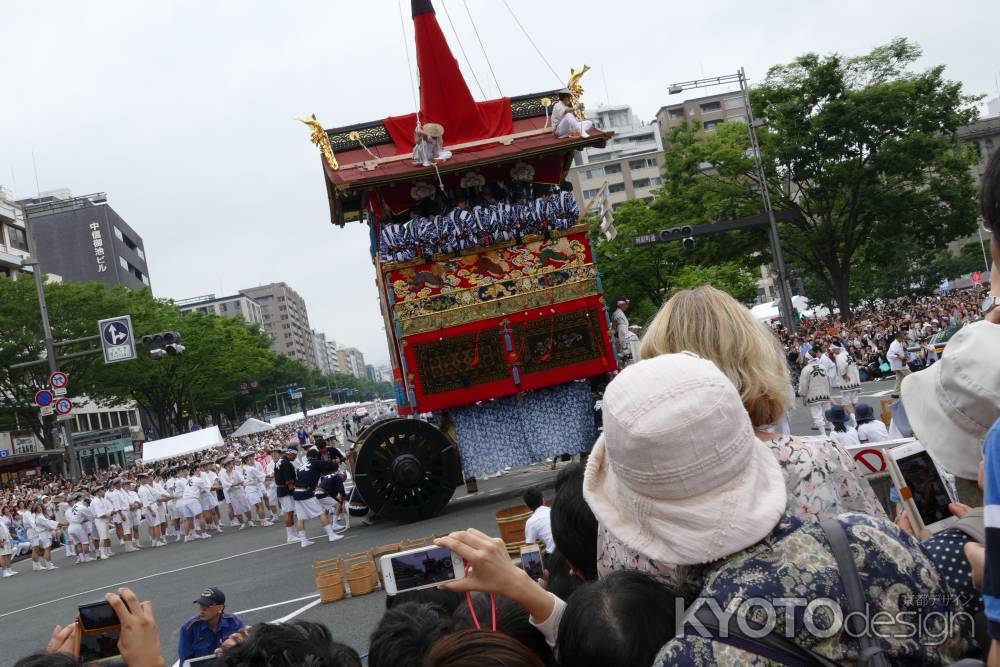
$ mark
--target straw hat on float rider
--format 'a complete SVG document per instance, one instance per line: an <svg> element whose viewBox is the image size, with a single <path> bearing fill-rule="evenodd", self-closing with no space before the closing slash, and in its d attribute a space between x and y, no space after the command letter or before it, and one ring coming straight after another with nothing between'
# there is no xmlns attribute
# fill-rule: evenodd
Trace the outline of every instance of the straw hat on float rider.
<svg viewBox="0 0 1000 667"><path fill-rule="evenodd" d="M955 476L976 481L986 432L1000 416L1000 358L992 352L1000 348L1000 326L987 321L981 321L965 326L951 338L940 361L903 379L901 394L906 415L915 435L942 467Z"/></svg>
<svg viewBox="0 0 1000 667"><path fill-rule="evenodd" d="M423 133L432 138L438 138L443 137L444 129L441 124L433 123L427 123L422 125L420 129Z"/></svg>
<svg viewBox="0 0 1000 667"><path fill-rule="evenodd" d="M604 432L596 442L585 472L584 496L600 523L630 548L657 561L681 565L698 564L717 560L757 543L773 530L785 511L787 499L783 475L775 456L754 434L753 426L734 386L712 362L687 352L657 356L626 368L607 386L603 406Z"/></svg>

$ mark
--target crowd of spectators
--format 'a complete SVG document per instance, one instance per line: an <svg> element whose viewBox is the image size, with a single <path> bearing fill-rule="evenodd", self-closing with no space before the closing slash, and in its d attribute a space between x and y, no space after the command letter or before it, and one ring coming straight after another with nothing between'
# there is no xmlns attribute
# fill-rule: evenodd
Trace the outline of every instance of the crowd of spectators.
<svg viewBox="0 0 1000 667"><path fill-rule="evenodd" d="M973 287L968 289L922 297L910 297L895 299L854 310L849 322L834 314L816 318L803 318L794 332L790 333L779 326L774 330L787 353L792 353L794 362L800 369L807 361L808 352L816 347L827 351L831 345L842 345L854 359L858 366L862 381L877 380L892 375L887 351L898 331L904 334L910 371L916 371L931 365L941 357L931 339L937 334L944 334L980 319L980 305L986 293L986 287Z"/></svg>

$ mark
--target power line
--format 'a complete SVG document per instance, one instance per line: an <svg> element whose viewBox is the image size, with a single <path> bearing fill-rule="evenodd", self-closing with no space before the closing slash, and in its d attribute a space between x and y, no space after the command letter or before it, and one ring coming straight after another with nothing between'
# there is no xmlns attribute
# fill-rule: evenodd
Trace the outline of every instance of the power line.
<svg viewBox="0 0 1000 667"><path fill-rule="evenodd" d="M537 53L561 85L566 85L564 81L550 64L517 17L507 0L503 0L504 4L514 20Z"/></svg>
<svg viewBox="0 0 1000 667"><path fill-rule="evenodd" d="M480 92L483 99L486 99L487 97L477 77L465 50L458 33L455 28L444 0L441 0L442 7L444 7L445 13L452 30L455 36L461 52L466 61L467 65Z"/></svg>
<svg viewBox="0 0 1000 667"><path fill-rule="evenodd" d="M479 34L474 20L469 9L467 0L462 0L471 23L475 34L487 63L490 72L492 76L499 95L499 96L503 96L500 86L487 53L483 42Z"/></svg>

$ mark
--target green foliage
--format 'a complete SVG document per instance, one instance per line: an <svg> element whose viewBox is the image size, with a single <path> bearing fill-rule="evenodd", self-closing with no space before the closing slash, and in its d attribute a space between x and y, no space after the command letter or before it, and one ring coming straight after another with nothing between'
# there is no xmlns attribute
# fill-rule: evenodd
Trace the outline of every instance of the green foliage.
<svg viewBox="0 0 1000 667"><path fill-rule="evenodd" d="M58 341L96 335L98 319L126 314L131 315L136 336L165 331L178 331L187 350L180 356L151 359L144 350L135 361L105 365L100 354L69 360L60 365L70 375L70 396L85 395L104 404L119 404L133 399L153 421L152 426L160 438L185 430L190 419L204 423L210 414L217 424L225 413L236 422L245 414L265 411L269 397L273 406L275 389L285 396L285 386L305 387L312 407L337 397L345 401L392 395L392 385L374 383L339 374L327 377L270 350L268 339L257 329L237 319L194 313L182 316L172 302L154 299L147 290L108 289L100 284L55 283L44 286L54 338ZM51 449L51 418L44 423L32 403L36 390L47 383L49 369L45 364L10 371L9 365L44 357L44 344L34 283L30 278L0 281L0 412L0 428L31 430ZM63 347L60 354L83 351L97 344L90 342ZM239 385L255 381L259 384L253 393L243 394Z"/></svg>
<svg viewBox="0 0 1000 667"><path fill-rule="evenodd" d="M937 250L950 241L974 230L975 220L975 185L968 171L976 159L972 148L957 141L953 132L975 119L974 98L962 94L960 84L943 79L943 66L915 74L907 69L920 57L920 48L901 38L859 57L804 55L789 64L772 67L764 83L750 94L755 115L768 123L758 130L774 210L801 209L801 220L781 224L780 235L789 263L803 278L813 298L835 303L848 314L851 299L890 295L896 288L907 289L912 281L935 286ZM700 133L697 126L676 128L668 138L664 175L666 187L653 207L680 206L688 218L728 219L762 212L762 203L747 131L744 123L723 123L712 132ZM851 280L855 270L861 279Z"/></svg>
<svg viewBox="0 0 1000 667"><path fill-rule="evenodd" d="M755 281L747 267L731 259L733 255L742 253L734 249L734 239L698 239L693 249L686 249L678 242L657 244L638 248L633 245L633 238L638 235L654 233L666 228L694 224L679 207L672 207L663 200L655 207L638 200L625 202L615 213L616 238L608 241L599 233L599 221L591 220L591 236L597 264L601 272L604 293L610 304L622 296L631 299L629 317L632 322L644 322L653 316L660 305L679 289L694 287L709 283L745 301L751 300L756 292Z"/></svg>

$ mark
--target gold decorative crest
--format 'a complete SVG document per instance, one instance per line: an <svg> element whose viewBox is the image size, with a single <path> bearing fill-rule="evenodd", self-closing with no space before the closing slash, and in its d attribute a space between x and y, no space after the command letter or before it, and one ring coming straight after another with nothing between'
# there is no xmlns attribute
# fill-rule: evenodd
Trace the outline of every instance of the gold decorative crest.
<svg viewBox="0 0 1000 667"><path fill-rule="evenodd" d="M311 142L318 147L319 147L329 167L335 171L339 169L339 165L330 142L329 136L317 119L314 113L308 118L299 117L296 119L308 126L311 130L310 137Z"/></svg>

